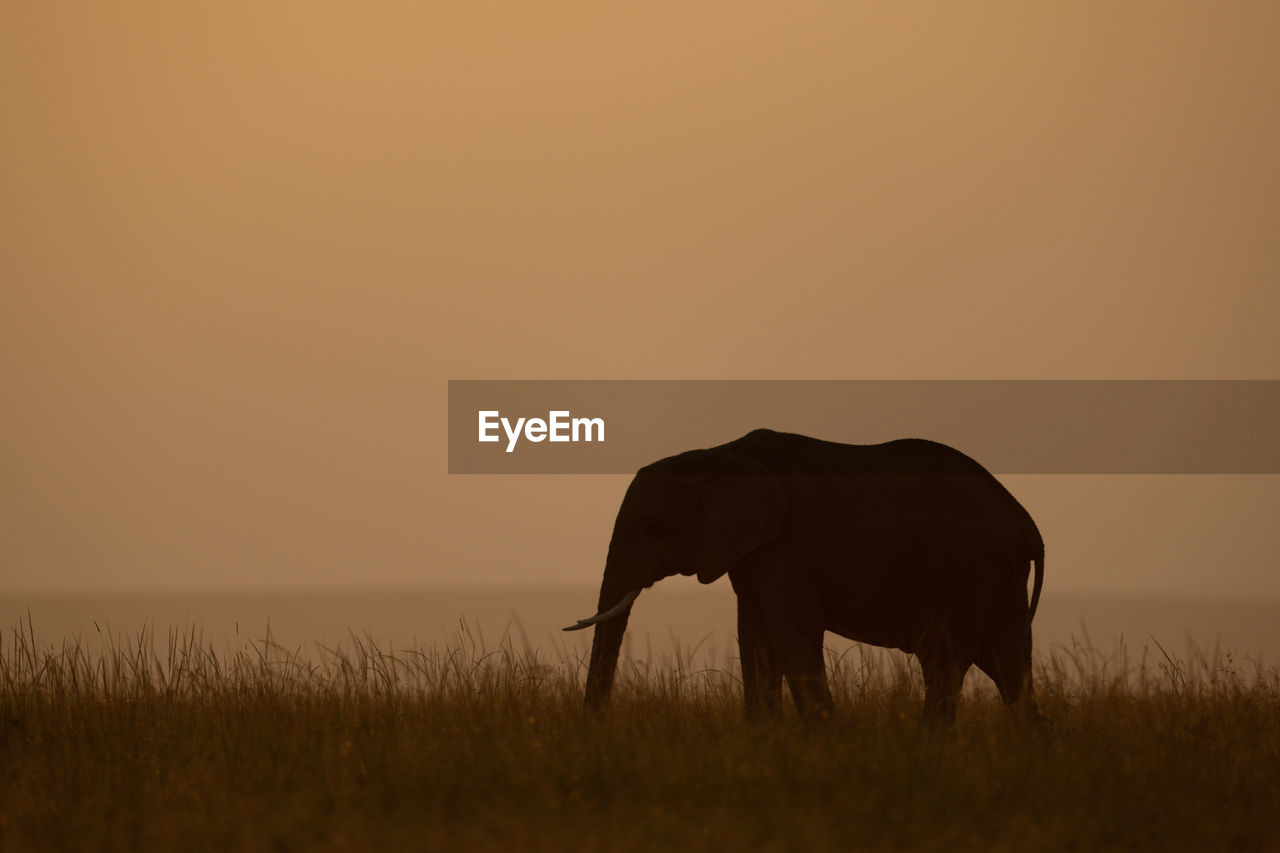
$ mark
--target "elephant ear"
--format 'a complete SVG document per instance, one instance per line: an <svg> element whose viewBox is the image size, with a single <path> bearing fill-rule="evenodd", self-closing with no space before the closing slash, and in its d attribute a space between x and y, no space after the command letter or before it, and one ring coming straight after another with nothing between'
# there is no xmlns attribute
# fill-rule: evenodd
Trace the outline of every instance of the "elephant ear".
<svg viewBox="0 0 1280 853"><path fill-rule="evenodd" d="M695 552L696 576L701 583L709 584L726 573L748 554L775 538L778 534L787 505L786 497L776 478L757 462L742 456L733 455L725 458L701 484L700 513Z"/></svg>

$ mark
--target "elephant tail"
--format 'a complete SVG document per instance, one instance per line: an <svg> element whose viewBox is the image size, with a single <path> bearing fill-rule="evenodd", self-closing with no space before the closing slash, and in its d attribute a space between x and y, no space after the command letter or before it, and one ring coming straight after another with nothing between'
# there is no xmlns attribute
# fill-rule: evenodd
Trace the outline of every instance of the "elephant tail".
<svg viewBox="0 0 1280 853"><path fill-rule="evenodd" d="M1028 621L1034 618L1040 596L1043 583L1044 557L1044 553L1043 544L1033 557L1034 565L1034 582L1029 607Z"/></svg>

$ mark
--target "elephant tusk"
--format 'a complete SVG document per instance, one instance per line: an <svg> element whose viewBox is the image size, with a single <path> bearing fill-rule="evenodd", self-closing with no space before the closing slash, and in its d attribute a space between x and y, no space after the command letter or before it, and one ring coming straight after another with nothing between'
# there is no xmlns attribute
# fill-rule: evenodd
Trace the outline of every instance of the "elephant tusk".
<svg viewBox="0 0 1280 853"><path fill-rule="evenodd" d="M641 589L635 589L626 594L618 604L608 610L600 612L589 618L580 620L575 624L561 629L565 631L573 631L580 630L595 624L609 620L620 614L623 610L630 606L639 594Z"/></svg>

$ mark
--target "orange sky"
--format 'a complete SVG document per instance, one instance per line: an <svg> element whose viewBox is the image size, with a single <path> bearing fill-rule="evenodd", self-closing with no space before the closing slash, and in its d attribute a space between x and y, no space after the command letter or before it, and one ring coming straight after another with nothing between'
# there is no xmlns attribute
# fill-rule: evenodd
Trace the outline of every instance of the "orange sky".
<svg viewBox="0 0 1280 853"><path fill-rule="evenodd" d="M1271 2L1216 4L1085 3L1050 12L1022 4L841 4L742 9L739 4L329 4L217 3L198 13L172 4L9 4L0 11L0 306L0 585L3 589L379 583L595 583L625 477L448 477L445 473L445 381L449 378L1280 378L1280 109L1280 8ZM1065 587L1276 596L1278 478L1052 478L1006 479L1039 521L1049 547L1049 583Z"/></svg>

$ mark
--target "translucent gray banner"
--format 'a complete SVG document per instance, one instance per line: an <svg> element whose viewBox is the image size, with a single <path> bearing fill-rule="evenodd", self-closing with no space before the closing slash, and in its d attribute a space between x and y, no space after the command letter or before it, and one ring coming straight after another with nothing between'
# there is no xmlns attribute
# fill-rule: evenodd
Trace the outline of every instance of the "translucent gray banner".
<svg viewBox="0 0 1280 853"><path fill-rule="evenodd" d="M853 444L872 444L904 437L926 438L956 447L998 474L1280 474L1280 380L1179 380L1173 381L1023 380L789 380L783 381L673 380L450 380L449 385L449 472L455 474L573 473L630 474L652 461L690 449L718 445L761 427Z"/></svg>

